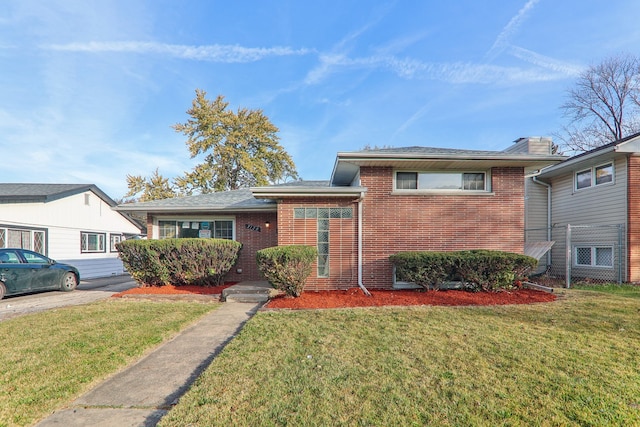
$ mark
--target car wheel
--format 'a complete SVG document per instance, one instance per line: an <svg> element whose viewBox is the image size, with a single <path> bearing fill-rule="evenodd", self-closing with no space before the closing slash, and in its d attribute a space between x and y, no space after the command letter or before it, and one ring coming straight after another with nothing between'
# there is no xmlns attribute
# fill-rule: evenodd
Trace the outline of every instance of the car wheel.
<svg viewBox="0 0 640 427"><path fill-rule="evenodd" d="M6 288L3 282L0 282L0 299L3 299L6 293Z"/></svg>
<svg viewBox="0 0 640 427"><path fill-rule="evenodd" d="M63 276L61 287L61 290L66 291L73 291L77 286L77 279L74 273L68 272Z"/></svg>

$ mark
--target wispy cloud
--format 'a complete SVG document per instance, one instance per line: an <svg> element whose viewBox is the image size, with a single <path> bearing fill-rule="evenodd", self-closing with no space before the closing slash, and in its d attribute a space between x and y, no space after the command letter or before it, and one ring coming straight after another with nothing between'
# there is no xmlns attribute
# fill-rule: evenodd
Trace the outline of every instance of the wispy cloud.
<svg viewBox="0 0 640 427"><path fill-rule="evenodd" d="M527 2L509 22L503 29L496 39L492 46L485 56L490 61L494 59L498 55L510 44L510 40L514 34L519 28L525 20L530 12L539 0L528 0Z"/></svg>
<svg viewBox="0 0 640 427"><path fill-rule="evenodd" d="M400 58L393 56L376 56L357 58L350 58L344 55L320 55L321 65L307 75L306 82L310 84L318 83L329 75L329 69L333 72L351 69L386 69L405 79L421 79L436 80L457 84L474 83L481 84L504 83L523 83L553 80L566 77L569 67L558 62L554 65L556 73L551 73L537 69L525 69L517 67L507 67L485 64L459 62L447 63L433 63L423 62L410 58ZM552 68L553 60L540 56L539 62L546 58L547 68ZM529 58L535 58L532 51Z"/></svg>
<svg viewBox="0 0 640 427"><path fill-rule="evenodd" d="M296 49L284 46L278 46L265 48L257 47L245 47L237 45L222 45L216 44L212 45L194 46L174 44L166 44L151 42L123 41L121 42L94 42L59 44L45 45L41 47L48 50L60 51L93 53L112 52L165 55L183 59L227 63L245 63L258 61L267 57L288 56L298 56L313 53L311 49Z"/></svg>
<svg viewBox="0 0 640 427"><path fill-rule="evenodd" d="M523 48L515 46L509 46L508 52L517 58L550 70L559 72L569 76L577 76L583 71L584 67L551 58Z"/></svg>

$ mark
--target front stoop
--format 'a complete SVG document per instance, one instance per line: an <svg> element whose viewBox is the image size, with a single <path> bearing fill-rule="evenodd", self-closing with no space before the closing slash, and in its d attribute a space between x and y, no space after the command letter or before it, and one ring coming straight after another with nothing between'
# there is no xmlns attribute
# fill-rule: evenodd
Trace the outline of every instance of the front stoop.
<svg viewBox="0 0 640 427"><path fill-rule="evenodd" d="M265 302L278 292L266 281L256 281L254 282L242 282L224 289L221 296L221 301L226 302L256 303L261 302Z"/></svg>

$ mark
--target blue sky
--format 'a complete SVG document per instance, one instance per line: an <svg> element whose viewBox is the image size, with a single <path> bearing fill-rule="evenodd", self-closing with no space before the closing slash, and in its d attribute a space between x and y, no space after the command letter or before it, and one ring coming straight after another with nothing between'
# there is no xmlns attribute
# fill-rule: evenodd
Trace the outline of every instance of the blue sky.
<svg viewBox="0 0 640 427"><path fill-rule="evenodd" d="M565 121L559 108L581 70L609 56L624 53L640 55L640 3L636 0L534 0L378 1L365 0L307 1L125 0L4 0L0 2L0 149L3 153L0 182L94 183L115 199L126 194L126 174L149 175L157 168L166 178L181 175L201 160L190 158L183 137L170 126L185 121L197 88L205 90L211 99L223 94L234 111L240 107L262 110L280 130L281 144L293 158L303 179L329 179L337 151L355 151L367 146L420 146L502 150L520 136L551 136Z"/></svg>

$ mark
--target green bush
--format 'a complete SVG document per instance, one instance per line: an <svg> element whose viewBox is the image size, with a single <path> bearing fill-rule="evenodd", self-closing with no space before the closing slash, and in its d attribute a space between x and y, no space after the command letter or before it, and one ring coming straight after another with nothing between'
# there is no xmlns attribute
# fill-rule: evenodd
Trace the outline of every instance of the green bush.
<svg viewBox="0 0 640 427"><path fill-rule="evenodd" d="M127 270L136 281L142 284L159 286L167 284L172 284L178 286L187 284L204 285L219 285L236 262L242 245L238 242L224 239L181 238L181 239L143 240L127 240L116 245L120 256Z"/></svg>
<svg viewBox="0 0 640 427"><path fill-rule="evenodd" d="M467 251L441 252L424 251L402 252L391 255L389 259L396 268L396 274L398 279L418 284L426 289L441 287L443 283L450 281L461 281L467 289L474 291L493 291L512 288L515 281L521 279L537 265L537 259L528 256L507 252L491 250L471 250Z"/></svg>
<svg viewBox="0 0 640 427"><path fill-rule="evenodd" d="M396 276L399 280L414 283L426 289L437 289L452 276L453 259L448 254L441 252L413 251L409 251L391 255L390 260L396 268Z"/></svg>
<svg viewBox="0 0 640 427"><path fill-rule="evenodd" d="M305 284L307 278L311 273L312 265L317 256L317 251L315 247L298 245L291 245L289 246L279 246L262 249L257 252L257 262L260 270L274 288L284 291L288 295L296 297L300 296Z"/></svg>
<svg viewBox="0 0 640 427"><path fill-rule="evenodd" d="M492 291L502 289L509 289L513 287L515 281L523 278L526 274L537 266L537 259L524 255L506 252L491 250L472 250L470 251L460 251L453 253L455 270L465 284L473 291Z"/></svg>

